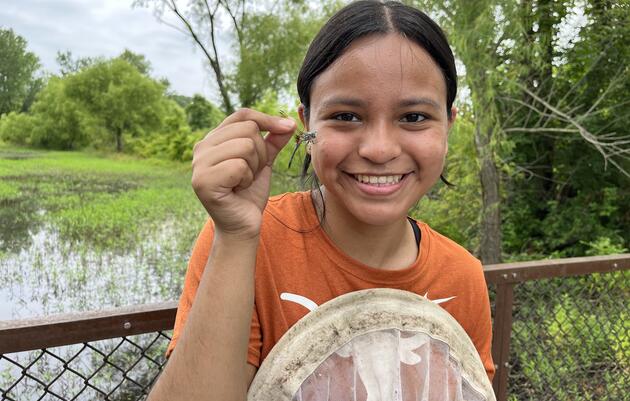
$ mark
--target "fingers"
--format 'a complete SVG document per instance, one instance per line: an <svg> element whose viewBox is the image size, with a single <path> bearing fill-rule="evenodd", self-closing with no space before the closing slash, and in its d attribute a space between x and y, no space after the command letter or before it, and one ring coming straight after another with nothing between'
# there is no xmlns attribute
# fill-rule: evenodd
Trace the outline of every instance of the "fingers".
<svg viewBox="0 0 630 401"><path fill-rule="evenodd" d="M237 122L248 121L252 121L257 124L259 131L265 131L276 134L291 134L296 128L296 123L291 119L273 116L252 109L242 108L229 116L217 127L220 128Z"/></svg>
<svg viewBox="0 0 630 401"><path fill-rule="evenodd" d="M287 134L276 134L269 132L271 133L267 134L264 140L266 147L266 153L267 158L266 165L271 166L279 153L282 149L291 139L293 137L292 132Z"/></svg>
<svg viewBox="0 0 630 401"><path fill-rule="evenodd" d="M196 144L193 151L193 187L204 204L211 204L223 194L248 188L257 177L259 172L267 166L271 166L275 158L284 145L289 141L296 126L293 120L272 116L252 110L244 109L231 115L201 141ZM270 132L263 138L260 134L261 130Z"/></svg>
<svg viewBox="0 0 630 401"><path fill-rule="evenodd" d="M251 133L244 132L239 126L230 126L229 128L214 134L202 142L205 142L195 150L193 161L193 167L196 162L209 167L217 164L224 160L235 158L242 158L247 161L254 173L258 172L266 165L267 155L266 146L263 139L257 132ZM237 123L240 125L247 123Z"/></svg>
<svg viewBox="0 0 630 401"><path fill-rule="evenodd" d="M226 190L233 189L241 189L248 188L254 180L254 175L247 162L243 159L229 159L222 162L215 166L217 170L224 171L226 179L218 185L221 186Z"/></svg>
<svg viewBox="0 0 630 401"><path fill-rule="evenodd" d="M241 158L232 158L220 162L211 168L203 169L193 169L192 184L193 188L200 199L213 203L220 199L220 194L224 194L236 190L248 188L254 180L254 175L247 161Z"/></svg>
<svg viewBox="0 0 630 401"><path fill-rule="evenodd" d="M260 161L258 169L256 172L266 165L271 166L280 151L290 140L294 131L297 127L295 121L290 119L273 116L250 109L242 109L229 116L212 132L202 140L210 145L214 145L235 138L245 136L252 138L255 142ZM263 141L260 135L260 131L268 131L268 133Z"/></svg>

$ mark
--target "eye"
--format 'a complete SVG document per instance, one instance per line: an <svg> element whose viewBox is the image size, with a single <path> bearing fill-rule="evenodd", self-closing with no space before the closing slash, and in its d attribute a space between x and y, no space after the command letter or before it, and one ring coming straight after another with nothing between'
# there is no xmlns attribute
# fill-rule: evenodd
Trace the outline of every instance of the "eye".
<svg viewBox="0 0 630 401"><path fill-rule="evenodd" d="M340 114L335 114L332 118L335 120L349 122L356 122L360 120L353 114L351 113L338 113Z"/></svg>
<svg viewBox="0 0 630 401"><path fill-rule="evenodd" d="M401 121L408 123L418 123L423 121L427 119L427 117L422 114L418 113L408 113L402 117Z"/></svg>

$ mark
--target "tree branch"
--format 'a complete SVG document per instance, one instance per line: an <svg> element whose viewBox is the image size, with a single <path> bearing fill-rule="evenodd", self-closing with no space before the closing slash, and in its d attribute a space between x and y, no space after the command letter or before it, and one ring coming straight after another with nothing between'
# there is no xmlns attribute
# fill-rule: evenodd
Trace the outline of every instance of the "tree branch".
<svg viewBox="0 0 630 401"><path fill-rule="evenodd" d="M586 120L594 109L594 107L589 108L589 111L578 117L574 117L564 112L557 107L552 105L524 86L519 84L522 90L534 100L546 108L554 118L567 122L574 127L583 139L592 145L603 156L606 165L609 162L625 175L630 178L630 172L626 171L622 166L613 159L614 156L625 155L630 149L619 148L618 144L624 144L625 136L606 136L607 141L602 141L600 138L593 134L580 123ZM599 103L608 90L607 90L595 101L595 105Z"/></svg>

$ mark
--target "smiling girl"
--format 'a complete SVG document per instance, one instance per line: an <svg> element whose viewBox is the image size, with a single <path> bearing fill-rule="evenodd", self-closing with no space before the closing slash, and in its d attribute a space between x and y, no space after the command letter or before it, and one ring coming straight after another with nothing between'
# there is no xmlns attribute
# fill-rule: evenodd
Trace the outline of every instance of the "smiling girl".
<svg viewBox="0 0 630 401"><path fill-rule="evenodd" d="M453 55L440 28L422 12L396 2L359 1L344 8L329 20L310 45L298 78L299 116L306 129L317 132L315 143L309 144L307 160L322 186L314 191L285 194L268 199L274 159L291 138L296 126L294 121L244 109L232 114L194 148L192 186L211 218L200 234L192 254L179 307L167 365L149 398L153 400L243 400L259 365L280 337L312 308L348 292L381 287L410 291L436 301L460 323L474 344L490 378L495 371L490 353L491 331L489 300L480 262L465 250L424 223L407 218L408 212L441 176L447 151L447 134L455 119L456 74Z"/></svg>

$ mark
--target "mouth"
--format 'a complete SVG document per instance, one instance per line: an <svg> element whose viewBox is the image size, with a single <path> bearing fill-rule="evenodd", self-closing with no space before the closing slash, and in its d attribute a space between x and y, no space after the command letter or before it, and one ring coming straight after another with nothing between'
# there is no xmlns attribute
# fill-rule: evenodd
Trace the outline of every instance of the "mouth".
<svg viewBox="0 0 630 401"><path fill-rule="evenodd" d="M409 173L404 174L378 175L356 174L348 174L352 177L357 181L363 184L376 187L380 187L393 186L399 184Z"/></svg>

